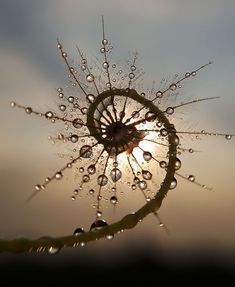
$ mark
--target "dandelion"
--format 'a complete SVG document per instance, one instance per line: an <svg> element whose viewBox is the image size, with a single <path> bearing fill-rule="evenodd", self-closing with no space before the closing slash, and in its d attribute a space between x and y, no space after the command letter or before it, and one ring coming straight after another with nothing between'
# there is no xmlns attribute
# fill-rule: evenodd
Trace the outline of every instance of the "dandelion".
<svg viewBox="0 0 235 287"><path fill-rule="evenodd" d="M164 83L163 87L144 90L140 84L144 73L138 65L138 54L134 53L132 58L128 63L128 70L126 71L111 59L112 46L106 37L104 26L104 20L102 17L102 37L98 64L94 67L90 64L82 51L77 47L80 59L78 64L72 65L67 52L61 42L57 39L58 50L68 72L71 86L77 89L77 95L66 95L66 89L59 87L57 91L60 102L56 113L49 110L45 112L39 112L30 107L11 102L11 107L24 109L27 114L43 117L53 123L62 122L65 126L64 130L52 141L59 141L73 146L74 154L66 164L47 177L44 182L35 185L35 192L29 197L29 201L39 192L48 188L52 181L62 181L68 168L76 168L80 171L79 180L76 188L71 196L72 201L76 201L85 189L94 200L95 211L94 220L88 232L84 232L83 228L77 226L72 235L61 239L39 239L19 245L18 251L46 251L51 254L56 253L65 246L85 246L87 242L103 237L111 240L115 233L127 228L132 228L148 214L153 213L158 220L161 227L165 226L157 212L166 194L177 187L177 177L182 178L193 184L209 190L210 188L196 180L195 176L191 174L185 175L180 173L181 165L180 154L185 153L194 153L193 148L184 146L179 142L183 135L200 136L222 136L229 140L234 135L204 131L195 131L179 130L174 124L174 116L182 107L216 99L217 97L199 98L189 101L171 104L165 100L174 98L185 81L189 80L211 64L210 62L180 76L176 76L172 81ZM138 189L143 195L144 206L134 213L128 214L117 223L109 224L105 221L103 207L108 202L111 207L118 206L122 188L130 188L133 192ZM0 246L6 246L3 241Z"/></svg>

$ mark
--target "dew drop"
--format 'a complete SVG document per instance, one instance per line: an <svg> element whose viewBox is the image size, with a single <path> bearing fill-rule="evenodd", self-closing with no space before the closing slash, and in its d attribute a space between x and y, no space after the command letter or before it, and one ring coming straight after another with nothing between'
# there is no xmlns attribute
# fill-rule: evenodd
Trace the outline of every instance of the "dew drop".
<svg viewBox="0 0 235 287"><path fill-rule="evenodd" d="M62 55L62 57L66 58L67 57L67 53L65 52L63 52Z"/></svg>
<svg viewBox="0 0 235 287"><path fill-rule="evenodd" d="M109 68L109 64L106 60L104 63L103 61L103 67L104 69L108 69Z"/></svg>
<svg viewBox="0 0 235 287"><path fill-rule="evenodd" d="M52 119L54 116L52 112L50 111L49 111L45 113L45 117L48 119Z"/></svg>
<svg viewBox="0 0 235 287"><path fill-rule="evenodd" d="M145 180L151 180L152 177L152 173L147 170L142 170L142 175Z"/></svg>
<svg viewBox="0 0 235 287"><path fill-rule="evenodd" d="M157 91L156 94L156 96L159 97L157 98L162 97L163 93L161 91Z"/></svg>
<svg viewBox="0 0 235 287"><path fill-rule="evenodd" d="M190 74L193 76L196 76L196 71L194 71Z"/></svg>
<svg viewBox="0 0 235 287"><path fill-rule="evenodd" d="M108 44L108 40L107 39L103 39L102 42L103 45L107 45Z"/></svg>
<svg viewBox="0 0 235 287"><path fill-rule="evenodd" d="M171 91L172 89L172 91L176 90L177 86L177 85L173 83L173 85L172 83L169 87Z"/></svg>
<svg viewBox="0 0 235 287"><path fill-rule="evenodd" d="M91 174L91 175L96 173L96 169L95 165L90 165L87 169L88 173Z"/></svg>
<svg viewBox="0 0 235 287"><path fill-rule="evenodd" d="M78 140L78 136L75 134L73 134L70 138L70 139L72 143L76 143Z"/></svg>
<svg viewBox="0 0 235 287"><path fill-rule="evenodd" d="M162 128L160 131L160 135L163 136L163 137L168 135L168 132L166 128Z"/></svg>
<svg viewBox="0 0 235 287"><path fill-rule="evenodd" d="M80 228L76 228L73 233L73 235L77 236L84 233L84 229L79 227Z"/></svg>
<svg viewBox="0 0 235 287"><path fill-rule="evenodd" d="M93 223L92 224L90 228L90 230L99 230L107 226L108 224L103 220L97 220Z"/></svg>
<svg viewBox="0 0 235 287"><path fill-rule="evenodd" d="M137 66L133 65L130 67L131 71L135 71L136 69L136 67Z"/></svg>
<svg viewBox="0 0 235 287"><path fill-rule="evenodd" d="M87 82L91 83L92 82L94 81L94 76L92 74L88 74L86 77Z"/></svg>
<svg viewBox="0 0 235 287"><path fill-rule="evenodd" d="M77 118L75 118L72 123L74 127L78 129L79 128L81 128L84 124L82 120L83 119Z"/></svg>
<svg viewBox="0 0 235 287"><path fill-rule="evenodd" d="M111 170L110 174L111 180L112 178L113 182L116 182L121 178L122 174L121 170L117 169L119 168L115 168Z"/></svg>
<svg viewBox="0 0 235 287"><path fill-rule="evenodd" d="M36 186L35 184L35 190L37 191L41 190L41 185L37 184Z"/></svg>
<svg viewBox="0 0 235 287"><path fill-rule="evenodd" d="M90 181L90 176L88 175L83 175L82 180L85 184L86 183Z"/></svg>
<svg viewBox="0 0 235 287"><path fill-rule="evenodd" d="M143 152L143 157L145 161L149 162L152 158L152 154L150 152L146 151Z"/></svg>
<svg viewBox="0 0 235 287"><path fill-rule="evenodd" d="M115 205L116 203L117 205L118 200L116 196L112 196L110 199L111 204Z"/></svg>
<svg viewBox="0 0 235 287"><path fill-rule="evenodd" d="M131 188L133 189L131 190L136 190L136 188L137 188L135 184L132 184Z"/></svg>
<svg viewBox="0 0 235 287"><path fill-rule="evenodd" d="M98 210L96 213L97 217L101 217L102 216L102 212Z"/></svg>
<svg viewBox="0 0 235 287"><path fill-rule="evenodd" d="M95 96L92 94L88 94L86 98L88 102L89 103L93 103L95 99Z"/></svg>
<svg viewBox="0 0 235 287"><path fill-rule="evenodd" d="M47 251L48 253L48 254L52 255L57 254L60 250L60 248L52 246L50 247L49 247Z"/></svg>
<svg viewBox="0 0 235 287"><path fill-rule="evenodd" d="M175 177L171 182L170 185L169 189L175 189L177 185L177 181Z"/></svg>
<svg viewBox="0 0 235 287"><path fill-rule="evenodd" d="M69 96L68 99L69 102L72 103L74 102L74 97L73 96Z"/></svg>
<svg viewBox="0 0 235 287"><path fill-rule="evenodd" d="M105 53L105 48L102 47L100 50L101 53Z"/></svg>
<svg viewBox="0 0 235 287"><path fill-rule="evenodd" d="M179 170L181 166L181 162L180 159L176 158L175 163L175 170Z"/></svg>
<svg viewBox="0 0 235 287"><path fill-rule="evenodd" d="M88 108L87 107L83 107L81 110L82 114L85 115L87 114Z"/></svg>
<svg viewBox="0 0 235 287"><path fill-rule="evenodd" d="M166 109L166 113L169 115L172 115L174 112L174 108L173 107L169 107Z"/></svg>
<svg viewBox="0 0 235 287"><path fill-rule="evenodd" d="M10 105L12 108L16 107L16 103L12 101L10 104Z"/></svg>
<svg viewBox="0 0 235 287"><path fill-rule="evenodd" d="M66 110L66 106L64 105L59 105L59 109L62 111L65 111Z"/></svg>
<svg viewBox="0 0 235 287"><path fill-rule="evenodd" d="M191 148L187 151L189 151L189 153L193 153L195 151Z"/></svg>
<svg viewBox="0 0 235 287"><path fill-rule="evenodd" d="M133 119L135 119L139 117L140 115L141 114L137 111L133 111L131 116L132 116Z"/></svg>
<svg viewBox="0 0 235 287"><path fill-rule="evenodd" d="M75 201L76 200L76 196L74 195L71 196L72 201Z"/></svg>
<svg viewBox="0 0 235 287"><path fill-rule="evenodd" d="M195 180L195 176L193 175L189 175L188 178L189 181L194 182Z"/></svg>
<svg viewBox="0 0 235 287"><path fill-rule="evenodd" d="M134 79L135 78L135 74L133 73L129 73L129 77L130 79Z"/></svg>
<svg viewBox="0 0 235 287"><path fill-rule="evenodd" d="M188 72L186 73L185 74L185 78L191 77L189 76L192 75Z"/></svg>
<svg viewBox="0 0 235 287"><path fill-rule="evenodd" d="M103 175L98 176L97 181L98 185L103 186L104 186L108 183L108 179L106 175L102 174Z"/></svg>
<svg viewBox="0 0 235 287"><path fill-rule="evenodd" d="M160 161L159 164L161 168L163 168L167 167L167 165L166 161Z"/></svg>
<svg viewBox="0 0 235 287"><path fill-rule="evenodd" d="M227 140L231 140L232 139L232 135L225 135L225 139Z"/></svg>
<svg viewBox="0 0 235 287"><path fill-rule="evenodd" d="M93 195L95 192L95 190L94 189L90 189L89 192L89 194Z"/></svg>
<svg viewBox="0 0 235 287"><path fill-rule="evenodd" d="M85 145L81 147L80 152L80 156L84 158L90 158L92 155L92 147L89 145Z"/></svg>
<svg viewBox="0 0 235 287"><path fill-rule="evenodd" d="M80 167L79 170L80 173L83 173L84 172L84 168L82 167Z"/></svg>
<svg viewBox="0 0 235 287"><path fill-rule="evenodd" d="M55 178L58 180L62 179L63 175L62 172L58 172L55 174Z"/></svg>
<svg viewBox="0 0 235 287"><path fill-rule="evenodd" d="M26 106L25 111L27 114L31 114L32 112L32 108L31 107L27 107Z"/></svg>
<svg viewBox="0 0 235 287"><path fill-rule="evenodd" d="M147 184L146 181L142 180L143 181L139 181L138 186L141 190L145 190L147 188Z"/></svg>
<svg viewBox="0 0 235 287"><path fill-rule="evenodd" d="M145 119L149 122L153 122L156 118L156 114L150 111L145 114Z"/></svg>
<svg viewBox="0 0 235 287"><path fill-rule="evenodd" d="M106 236L107 241L108 240L112 240L114 238L114 234L110 234Z"/></svg>

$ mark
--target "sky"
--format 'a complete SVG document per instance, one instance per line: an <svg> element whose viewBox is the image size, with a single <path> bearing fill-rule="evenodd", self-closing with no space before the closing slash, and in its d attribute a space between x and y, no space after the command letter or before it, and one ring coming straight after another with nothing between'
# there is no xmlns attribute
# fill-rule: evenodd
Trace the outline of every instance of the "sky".
<svg viewBox="0 0 235 287"><path fill-rule="evenodd" d="M37 183L62 165L57 153L66 152L62 146L50 144L47 136L54 132L55 127L40 119L10 108L10 101L45 111L56 104L56 88L67 85L67 77L63 61L58 55L56 38L60 39L70 55L76 57L76 44L90 57L95 57L99 52L102 34L101 25L101 15L105 20L105 29L107 37L113 46L112 54L115 61L128 60L131 52L138 50L141 66L145 72L144 85L151 86L152 81L160 82L163 77L172 78L176 73L183 74L211 61L214 63L201 71L196 77L186 82L179 96L181 101L194 98L219 97L218 100L205 102L185 108L179 116L183 118L183 128L235 134L235 93L234 82L235 60L235 2L227 0L188 1L184 0L144 0L97 1L85 0L50 0L46 1L12 0L0 0L0 7L0 128L1 132L0 151L0 176L1 180L0 203L1 214L0 218L1 238L29 237L34 239L45 235L60 236L69 234L82 222L87 229L94 218L90 206L71 202L71 194L73 177L67 176L61 184L53 183L48 191L41 194L28 204L24 202ZM103 260L107 260L110 252L119 258L129 259L126 250L137 250L148 246L150 254L160 252L171 259L172 254L213 248L226 254L235 251L235 191L234 187L235 143L234 138L228 141L221 137L203 137L200 141L186 136L183 142L187 146L201 151L192 155L182 155L182 172L194 174L200 183L213 187L213 191L204 190L179 178L178 187L168 195L159 213L170 234L161 230L155 217L150 215L133 229L118 235L110 242L103 240L91 244L81 251L77 250L64 251L63 255L69 257L80 253L85 258L92 258L92 254L105 254ZM135 200L124 193L122 211L133 212L132 204ZM114 216L114 220L118 220L118 212Z"/></svg>

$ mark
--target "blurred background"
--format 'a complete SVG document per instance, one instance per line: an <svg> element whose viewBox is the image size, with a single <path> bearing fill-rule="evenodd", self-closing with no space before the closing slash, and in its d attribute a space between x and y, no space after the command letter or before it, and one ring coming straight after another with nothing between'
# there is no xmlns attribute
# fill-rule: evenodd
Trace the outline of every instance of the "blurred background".
<svg viewBox="0 0 235 287"><path fill-rule="evenodd" d="M88 230L94 217L93 211L84 204L71 202L71 193L73 186L73 177L69 172L63 182L52 183L47 192L41 194L28 204L24 202L33 190L34 186L63 165L64 161L58 158L58 153L65 152L64 147L59 145L53 146L48 140L48 134L55 132L55 127L44 120L10 108L10 101L14 100L20 104L33 107L44 112L56 103L56 88L67 84L67 77L64 64L57 50L56 37L60 39L69 54L76 59L77 55L76 48L77 43L88 57L96 57L99 52L102 34L101 25L101 15L105 18L106 35L113 46L113 58L117 61L130 59L129 54L133 51L138 51L141 64L145 72L145 83L151 85L152 81L160 82L163 77L169 77L190 71L212 60L212 65L203 70L194 78L187 81L179 96L182 100L219 96L218 100L206 102L186 107L179 113L183 120L182 129L228 133L235 133L235 93L234 82L235 60L235 2L231 0L175 0L124 0L115 1L101 0L44 0L39 1L21 0L0 0L0 6L0 128L1 132L0 151L0 176L1 180L0 199L0 235L2 239L22 237L37 238L45 235L60 236L71 234L76 227L82 226ZM235 161L235 138L229 141L221 137L204 137L198 140L185 136L184 145L202 151L191 155L186 154L181 157L183 174L193 174L200 183L213 187L213 191L204 190L183 180L179 179L177 188L168 195L163 204L159 213L170 233L170 236L160 228L155 217L150 215L133 229L116 236L112 241L101 240L90 244L84 248L63 250L58 256L0 254L1 270L21 261L27 263L32 260L36 263L43 262L44 267L69 266L75 262L90 270L99 277L102 271L115 270L116 265L120 267L117 272L124 272L120 266L132 265L133 270L143 270L157 266L163 273L178 270L175 266L187 267L192 266L192 272L196 272L193 266L210 266L211 262L220 270L224 267L226 275L235 265L235 207L234 169ZM132 211L132 198L123 199L123 210ZM119 219L116 213L112 220Z"/></svg>

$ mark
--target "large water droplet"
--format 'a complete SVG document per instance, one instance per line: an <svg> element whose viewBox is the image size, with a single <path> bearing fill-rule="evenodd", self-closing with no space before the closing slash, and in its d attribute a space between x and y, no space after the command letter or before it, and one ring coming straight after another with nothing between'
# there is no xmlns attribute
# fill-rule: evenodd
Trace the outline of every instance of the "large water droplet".
<svg viewBox="0 0 235 287"><path fill-rule="evenodd" d="M26 106L25 111L27 114L31 114L33 110L32 109L31 107L27 107Z"/></svg>
<svg viewBox="0 0 235 287"><path fill-rule="evenodd" d="M104 63L103 61L103 68L108 69L109 68L109 64L106 60Z"/></svg>
<svg viewBox="0 0 235 287"><path fill-rule="evenodd" d="M173 85L172 83L169 87L171 91L172 89L172 91L176 90L177 86L177 85L173 83Z"/></svg>
<svg viewBox="0 0 235 287"><path fill-rule="evenodd" d="M103 220L97 220L93 223L92 224L90 228L90 230L99 230L107 226L108 224Z"/></svg>
<svg viewBox="0 0 235 287"><path fill-rule="evenodd" d="M89 145L85 145L81 147L80 152L80 156L84 158L90 158L92 155L92 147Z"/></svg>
<svg viewBox="0 0 235 287"><path fill-rule="evenodd" d="M101 174L103 175L98 176L97 181L98 185L103 186L104 186L108 183L108 179L106 175L105 174Z"/></svg>
<svg viewBox="0 0 235 287"><path fill-rule="evenodd" d="M166 109L166 113L169 115L172 115L174 112L174 108L173 107L169 107Z"/></svg>
<svg viewBox="0 0 235 287"><path fill-rule="evenodd" d="M176 158L175 163L175 170L179 170L181 166L181 162L180 159Z"/></svg>
<svg viewBox="0 0 235 287"><path fill-rule="evenodd" d="M63 176L62 172L58 172L55 174L55 178L58 180L60 180Z"/></svg>
<svg viewBox="0 0 235 287"><path fill-rule="evenodd" d="M117 169L119 168L115 168L111 170L110 174L111 180L112 178L113 182L116 182L121 178L122 174L121 170Z"/></svg>
<svg viewBox="0 0 235 287"><path fill-rule="evenodd" d="M66 110L66 106L64 105L60 105L59 108L61 111L65 111Z"/></svg>

